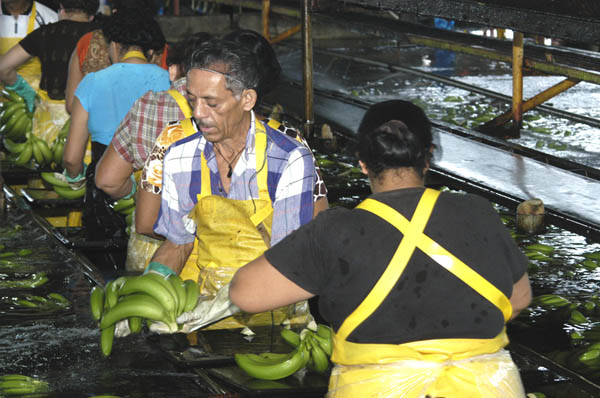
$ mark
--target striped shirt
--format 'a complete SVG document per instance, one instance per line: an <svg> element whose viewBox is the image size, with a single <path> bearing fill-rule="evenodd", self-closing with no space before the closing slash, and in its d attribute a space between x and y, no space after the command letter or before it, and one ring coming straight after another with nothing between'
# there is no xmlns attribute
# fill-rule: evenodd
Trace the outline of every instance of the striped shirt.
<svg viewBox="0 0 600 398"><path fill-rule="evenodd" d="M175 99L166 91L149 91L137 100L120 123L112 140L113 146L122 159L132 164L135 170L141 169L153 148L157 138L169 122L180 120L185 117ZM186 78L180 78L173 83L171 88L184 95L186 90Z"/></svg>
<svg viewBox="0 0 600 398"><path fill-rule="evenodd" d="M235 166L232 177L229 194L225 193L221 185L213 144L207 141L199 131L173 144L166 153L164 162L161 206L158 219L155 225L155 232L178 244L192 243L195 236L195 224L188 216L197 203L197 195L201 193L201 154L204 153L210 172L212 194L236 200L246 200L259 198L256 178L255 137L255 123L263 123L254 119L252 112L252 123L247 135L246 147ZM313 194L315 179L315 171L312 153L299 142L265 125L267 136L268 190L274 208L271 241L272 246L297 228L311 220L313 216Z"/></svg>

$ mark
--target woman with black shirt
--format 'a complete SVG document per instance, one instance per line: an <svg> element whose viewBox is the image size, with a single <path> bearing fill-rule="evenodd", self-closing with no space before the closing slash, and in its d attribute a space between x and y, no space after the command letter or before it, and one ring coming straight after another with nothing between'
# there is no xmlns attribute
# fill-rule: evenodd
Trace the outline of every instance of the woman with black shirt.
<svg viewBox="0 0 600 398"><path fill-rule="evenodd" d="M406 101L390 101L372 106L359 127L359 166L369 177L373 194L354 209L334 208L324 212L270 249L261 257L238 270L230 285L230 300L243 311L257 313L320 295L319 311L335 330L332 360L335 364L330 379L328 397L426 397L513 398L525 396L519 373L508 352L502 348L509 344L504 325L529 304L531 297L526 258L520 251L489 202L475 195L441 192L424 187L424 175L428 169L433 147L430 123L421 109Z"/></svg>
<svg viewBox="0 0 600 398"><path fill-rule="evenodd" d="M49 143L55 139L58 132L68 117L64 104L69 59L80 37L86 33L97 28L93 18L99 6L99 0L60 0L59 21L42 26L30 33L0 58L0 81L24 97L30 112L37 106L33 121L33 134ZM33 57L39 57L41 64L41 80L37 93L17 72L17 68ZM39 100L35 103L35 97L39 95Z"/></svg>

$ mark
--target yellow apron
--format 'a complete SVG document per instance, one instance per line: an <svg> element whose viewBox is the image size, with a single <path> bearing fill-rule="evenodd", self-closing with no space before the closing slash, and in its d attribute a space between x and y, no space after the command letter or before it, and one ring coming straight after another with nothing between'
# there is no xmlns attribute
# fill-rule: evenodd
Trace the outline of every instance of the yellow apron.
<svg viewBox="0 0 600 398"><path fill-rule="evenodd" d="M37 90L39 86L41 75L41 64L38 57L33 57L17 68L17 72L27 81L30 86ZM12 47L20 42L24 38L20 37L12 37L8 38L4 37L0 39L0 55L7 53ZM35 28L36 8L36 3L33 1L32 9L29 17L27 29L27 34L31 33Z"/></svg>
<svg viewBox="0 0 600 398"><path fill-rule="evenodd" d="M273 214L273 209L267 186L268 168L266 156L267 135L263 124L257 121L256 126L255 145L259 198L248 200L234 200L211 194L210 171L203 153L201 159L201 189L196 206L188 216L196 221L197 251L197 260L195 264L186 263L181 275L182 279L192 279L198 281L202 295L214 296L219 289L229 283L237 269L257 258L269 247ZM256 314L239 313L210 326L209 329L238 328L246 326L256 326L278 324L288 319L293 323L303 323L309 321L308 303L306 301L268 312Z"/></svg>
<svg viewBox="0 0 600 398"><path fill-rule="evenodd" d="M143 272L149 263L155 252L163 241L159 240L140 234L135 231L135 220L136 214L134 210L132 224L130 228L125 269L131 272ZM184 138L196 132L191 122L192 110L184 96L176 90L172 89L167 91L178 105L186 120L181 121L182 128L184 133ZM192 260L194 265L196 261L195 249L188 260L188 264ZM134 173L139 187L141 171Z"/></svg>
<svg viewBox="0 0 600 398"><path fill-rule="evenodd" d="M401 276L415 249L418 248L500 309L506 322L512 314L512 307L509 300L503 293L456 257L423 233L440 192L426 189L410 221L394 209L373 199L366 199L357 208L371 212L385 220L402 232L403 237L388 267L362 303L347 317L334 337L334 346L332 361L336 364L330 377L328 397L342 398L391 397L414 398L425 396L451 398L520 398L525 396L519 373L508 352L501 349L509 343L505 330L493 339L440 339L419 341L396 345L392 344L360 344L347 341L348 336L379 307Z"/></svg>

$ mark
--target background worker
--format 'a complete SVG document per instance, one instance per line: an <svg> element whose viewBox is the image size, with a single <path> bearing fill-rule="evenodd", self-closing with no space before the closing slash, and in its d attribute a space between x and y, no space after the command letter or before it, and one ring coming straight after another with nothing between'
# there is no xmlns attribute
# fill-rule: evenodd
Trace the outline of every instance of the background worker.
<svg viewBox="0 0 600 398"><path fill-rule="evenodd" d="M196 132L171 145L164 158L161 210L154 232L167 238L154 255L146 271L165 274L180 274L183 279L194 279L201 285L203 294L227 298L220 288L227 285L236 268L259 256L268 246L279 241L293 230L312 219L315 172L312 153L298 141L286 136L257 120L253 111L256 101L256 89L259 79L258 65L255 56L239 44L221 40L211 40L193 54L187 75L187 96L193 110L193 118L183 122ZM186 264L197 234L197 261L195 265ZM304 315L305 320L308 309L304 305ZM229 328L241 325L227 323ZM288 314L280 313L284 318L275 321L282 321Z"/></svg>
<svg viewBox="0 0 600 398"><path fill-rule="evenodd" d="M135 224L139 232L148 236L163 239L154 233L154 227L160 208L160 195L162 188L162 173L164 156L169 147L175 142L185 137L181 124L170 126L159 136L153 149L144 166L142 174L136 211L140 216ZM265 96L278 84L281 73L281 68L274 50L265 38L257 32L249 30L236 30L224 36L223 40L232 41L243 45L255 55L259 64L259 81L255 90L257 94L257 106ZM314 193L314 215L328 207L327 196L327 190L315 160L316 177ZM255 115L265 124L297 140L310 149L306 141L299 132L276 121L260 115Z"/></svg>
<svg viewBox="0 0 600 398"><path fill-rule="evenodd" d="M108 43L102 32L102 29L97 29L87 33L79 40L75 49L72 53L69 63L66 96L66 104L67 110L70 114L76 88L83 77L89 73L98 71L111 65L109 54ZM157 11L154 0L116 0L111 1L110 14L120 10L130 9L133 12L138 12L155 16ZM153 50L149 51L149 61L167 69L166 60L166 42L165 47L157 51Z"/></svg>
<svg viewBox="0 0 600 398"><path fill-rule="evenodd" d="M185 39L170 46L167 61L171 88L166 91L149 91L136 100L119 125L110 144L102 156L96 168L95 182L98 187L113 198L121 198L136 190L137 183L134 179L134 171L141 170L155 143L156 139L168 122L180 120L191 117L191 108L185 98L186 82L183 62L204 42L210 39L210 33L200 32L189 36ZM125 268L129 271L143 271L161 241L137 234L133 222L129 240Z"/></svg>
<svg viewBox="0 0 600 398"><path fill-rule="evenodd" d="M231 283L229 291L231 301L244 311L253 312L276 308L319 294L321 315L331 323L335 332L332 359L335 365L330 378L328 397L372 397L376 396L500 398L525 396L517 367L503 347L509 344L504 325L530 303L531 293L527 272L527 259L520 251L489 202L474 195L445 193L425 188L423 181L433 147L429 123L423 112L410 102L392 101L395 110L373 128L359 127L358 155L360 167L369 177L373 194L354 209L335 208L322 213L312 222L295 231L256 260L238 270ZM411 129L402 119L414 120L420 114L420 128ZM378 103L367 112L367 120L374 121L369 112L380 113Z"/></svg>
<svg viewBox="0 0 600 398"><path fill-rule="evenodd" d="M11 48L27 35L39 27L54 22L58 21L58 15L55 11L44 5L36 1L26 0L0 0L0 55L7 53ZM33 58L18 68L19 74L26 80L29 85L36 89L38 88L41 71L39 59Z"/></svg>
<svg viewBox="0 0 600 398"><path fill-rule="evenodd" d="M81 36L97 27L93 20L95 13L99 6L99 0L61 0L59 7L59 21L42 26L29 34L0 58L0 79L8 88L12 88L24 98L30 111L34 109L34 99L39 96L33 120L33 134L49 143L55 139L58 132L68 118L65 108L65 90L66 86L68 62L70 55ZM17 72L19 67L35 57L41 62L41 79L37 93Z"/></svg>
<svg viewBox="0 0 600 398"><path fill-rule="evenodd" d="M109 55L113 64L108 68L86 75L77 88L71 116L71 122L63 156L64 176L72 186L80 186L86 183L86 193L84 198L83 215L84 226L89 240L103 240L114 237L124 237L125 219L110 208L113 200L94 185L95 166L110 142L117 127L136 99L149 90L162 91L169 88L168 71L148 62L147 57L150 51L164 48L165 41L158 24L150 15L138 12L129 12L126 8L115 13L103 21L103 34L109 41ZM83 162L86 145L90 136L92 143L92 160L88 168Z"/></svg>

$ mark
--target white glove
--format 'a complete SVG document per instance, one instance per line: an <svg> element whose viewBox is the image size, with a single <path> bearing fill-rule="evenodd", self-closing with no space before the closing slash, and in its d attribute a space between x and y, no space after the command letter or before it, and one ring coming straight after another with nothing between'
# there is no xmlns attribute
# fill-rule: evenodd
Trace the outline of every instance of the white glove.
<svg viewBox="0 0 600 398"><path fill-rule="evenodd" d="M128 319L124 319L120 321L118 321L115 325L114 337L120 338L128 336L131 332Z"/></svg>
<svg viewBox="0 0 600 398"><path fill-rule="evenodd" d="M196 306L193 310L183 313L176 319L177 324L181 325L179 332L185 333L189 333L234 314L240 311L238 307L233 304L229 299L229 284L218 290L216 297L201 296ZM157 333L173 333L169 330L168 326L161 322L153 322L150 327L150 331Z"/></svg>

